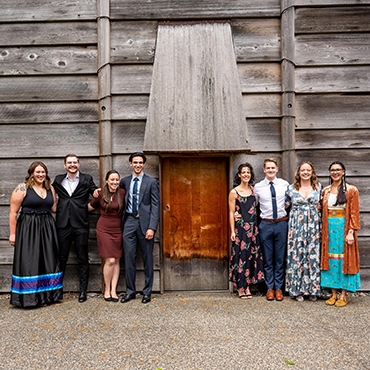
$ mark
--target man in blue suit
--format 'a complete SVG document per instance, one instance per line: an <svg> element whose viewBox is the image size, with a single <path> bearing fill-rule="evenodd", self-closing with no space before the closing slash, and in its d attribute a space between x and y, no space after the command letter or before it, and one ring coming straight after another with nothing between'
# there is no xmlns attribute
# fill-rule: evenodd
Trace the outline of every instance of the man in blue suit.
<svg viewBox="0 0 370 370"><path fill-rule="evenodd" d="M125 303L136 298L136 289L135 285L136 271L136 251L138 246L140 247L144 264L145 282L143 293L142 302L147 303L151 301L151 296L154 272L153 267L153 258L154 236L158 225L159 219L160 195L157 180L144 174L143 170L146 162L145 154L137 152L132 154L129 158L129 163L133 170L133 174L120 180L120 187L126 190L125 203L126 207L123 219L123 244L126 274L126 293L120 302Z"/></svg>

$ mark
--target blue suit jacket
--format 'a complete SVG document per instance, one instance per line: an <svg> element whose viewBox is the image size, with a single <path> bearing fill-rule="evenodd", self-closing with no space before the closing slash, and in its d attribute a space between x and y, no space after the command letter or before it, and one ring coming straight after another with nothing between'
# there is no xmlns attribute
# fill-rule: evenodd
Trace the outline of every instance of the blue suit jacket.
<svg viewBox="0 0 370 370"><path fill-rule="evenodd" d="M159 188L157 180L151 177L144 174L142 179L142 183L140 189L138 204L139 217L140 227L145 236L147 229L152 229L156 231L158 225L160 214L160 195ZM121 179L120 183L120 187L126 190L125 200L125 204L127 208L130 186L132 175L126 177ZM123 224L126 219L126 213L123 218Z"/></svg>

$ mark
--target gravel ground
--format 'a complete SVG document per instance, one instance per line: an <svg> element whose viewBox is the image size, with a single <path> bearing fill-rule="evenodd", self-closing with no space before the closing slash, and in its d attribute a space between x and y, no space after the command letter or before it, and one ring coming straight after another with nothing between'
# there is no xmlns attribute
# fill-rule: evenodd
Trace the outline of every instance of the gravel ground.
<svg viewBox="0 0 370 370"><path fill-rule="evenodd" d="M217 293L182 292L158 295L147 305L142 304L140 298L125 304L105 302L99 294L90 294L86 303L78 304L77 295L66 294L62 303L34 309L18 309L9 305L9 295L0 296L0 344L1 354L0 369L163 369L331 369L370 369L370 295L352 295L349 304L345 308L327 307L323 298L315 302L306 301L301 303L287 297L283 302L269 302L259 294L255 294L252 300L242 300L227 292Z"/></svg>

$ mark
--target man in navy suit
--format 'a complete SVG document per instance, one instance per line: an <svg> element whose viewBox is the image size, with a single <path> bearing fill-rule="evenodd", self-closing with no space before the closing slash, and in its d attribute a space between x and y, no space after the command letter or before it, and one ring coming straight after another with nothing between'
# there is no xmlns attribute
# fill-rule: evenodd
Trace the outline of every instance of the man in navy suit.
<svg viewBox="0 0 370 370"><path fill-rule="evenodd" d="M125 303L136 298L136 289L135 285L136 271L136 263L135 265L137 245L140 247L144 264L145 282L143 293L142 302L146 303L150 302L153 283L154 270L153 269L153 258L154 236L158 225L159 219L160 195L157 180L144 174L143 170L146 160L145 154L137 152L132 154L129 158L129 163L133 170L133 174L120 180L120 187L126 190L125 203L126 207L123 219L123 244L126 274L126 293L120 302Z"/></svg>
<svg viewBox="0 0 370 370"><path fill-rule="evenodd" d="M58 201L56 218L56 222L58 237L61 269L64 277L70 249L73 240L74 242L79 266L80 284L80 289L79 302L84 302L87 298L87 290L89 273L88 252L88 235L89 231L88 212L87 205L89 200L89 196L97 188L91 176L79 172L80 163L78 157L74 154L67 154L64 160L64 166L67 173L56 176L53 186L58 196Z"/></svg>

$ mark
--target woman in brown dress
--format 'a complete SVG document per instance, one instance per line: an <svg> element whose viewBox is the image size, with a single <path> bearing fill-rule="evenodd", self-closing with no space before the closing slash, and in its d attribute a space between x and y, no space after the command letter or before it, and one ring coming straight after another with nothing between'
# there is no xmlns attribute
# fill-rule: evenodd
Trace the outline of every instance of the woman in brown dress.
<svg viewBox="0 0 370 370"><path fill-rule="evenodd" d="M105 178L106 184L102 189L98 191L98 197L93 199L88 205L89 212L93 210L100 204L100 217L97 224L96 230L99 252L99 256L105 258L103 271L105 286L104 299L109 302L118 302L118 298L116 290L119 277L120 267L120 259L122 256L122 216L124 208L125 190L119 188L119 182L120 178L117 171L112 170L107 173Z"/></svg>

